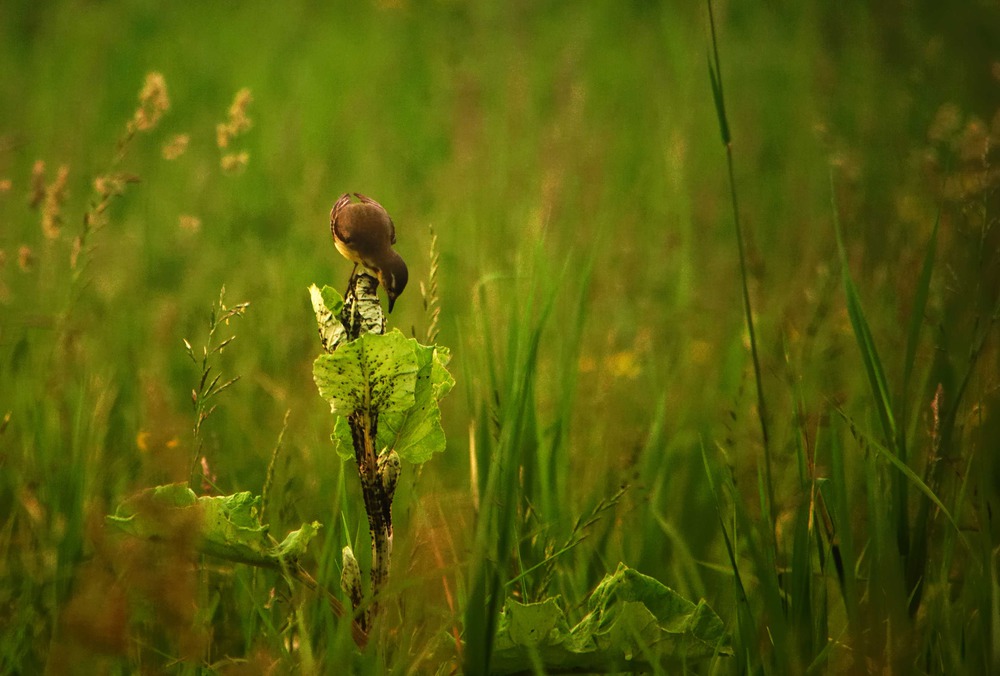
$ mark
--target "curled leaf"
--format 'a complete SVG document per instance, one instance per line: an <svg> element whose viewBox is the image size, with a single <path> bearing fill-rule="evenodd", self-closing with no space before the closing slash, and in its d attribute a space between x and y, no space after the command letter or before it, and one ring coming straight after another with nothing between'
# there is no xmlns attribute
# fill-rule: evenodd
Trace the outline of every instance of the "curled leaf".
<svg viewBox="0 0 1000 676"><path fill-rule="evenodd" d="M108 523L131 535L145 539L167 541L191 538L197 542L197 549L204 554L232 561L273 568L278 568L301 557L321 526L318 522L303 525L299 530L291 531L279 545L268 534L268 527L260 522L260 497L244 492L223 496L196 496L186 483L177 483L146 489L122 502L114 514L105 518Z"/></svg>

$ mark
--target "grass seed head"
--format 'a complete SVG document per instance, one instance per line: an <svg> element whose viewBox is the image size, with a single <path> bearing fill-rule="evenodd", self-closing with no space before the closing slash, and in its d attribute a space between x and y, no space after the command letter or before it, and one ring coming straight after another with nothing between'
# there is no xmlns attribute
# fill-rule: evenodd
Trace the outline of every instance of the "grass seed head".
<svg viewBox="0 0 1000 676"><path fill-rule="evenodd" d="M246 151L237 153L229 153L223 156L220 163L224 172L228 174L235 174L240 173L245 170L249 159L249 155Z"/></svg>
<svg viewBox="0 0 1000 676"><path fill-rule="evenodd" d="M31 190L29 197L29 205L33 208L38 208L44 200L46 192L45 177L45 162L42 160L37 160L34 164L32 169Z"/></svg>
<svg viewBox="0 0 1000 676"><path fill-rule="evenodd" d="M62 206L65 201L69 170L67 165L60 165L56 178L52 184L46 188L41 223L43 233L47 239L52 240L58 238L61 230L61 216Z"/></svg>
<svg viewBox="0 0 1000 676"><path fill-rule="evenodd" d="M217 144L220 149L226 149L234 138L248 131L252 126L252 119L248 116L247 111L252 100L252 96L249 88L244 88L238 91L229 109L227 121L217 125Z"/></svg>
<svg viewBox="0 0 1000 676"><path fill-rule="evenodd" d="M156 127L162 116L169 109L170 103L165 78L158 71L147 74L145 82L139 96L139 106L135 112L132 119L129 123L129 132L149 131Z"/></svg>
<svg viewBox="0 0 1000 676"><path fill-rule="evenodd" d="M19 249L18 257L18 261L20 269L25 272L29 271L32 267L34 262L34 255L32 249L26 245L22 245Z"/></svg>
<svg viewBox="0 0 1000 676"><path fill-rule="evenodd" d="M162 155L166 160L175 160L185 153L188 147L190 139L189 135L185 134L176 134L163 146Z"/></svg>
<svg viewBox="0 0 1000 676"><path fill-rule="evenodd" d="M201 228L202 223L200 218L196 216L187 214L183 214L179 216L178 223L180 229L187 233L197 233Z"/></svg>

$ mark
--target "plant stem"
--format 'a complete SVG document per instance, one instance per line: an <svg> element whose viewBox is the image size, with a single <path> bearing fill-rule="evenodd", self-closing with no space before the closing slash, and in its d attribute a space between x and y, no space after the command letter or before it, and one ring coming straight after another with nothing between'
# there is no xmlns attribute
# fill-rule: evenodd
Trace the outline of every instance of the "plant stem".
<svg viewBox="0 0 1000 676"><path fill-rule="evenodd" d="M391 496L387 490L379 469L379 454L376 446L378 413L369 408L356 410L348 418L365 508L368 516L371 542L370 602L359 620L365 631L370 632L379 610L379 595L388 579L390 564L392 535ZM383 334L385 326L384 317L373 326L357 320L356 311L368 316L376 310L381 316L381 310L376 293L377 282L365 273L354 275L340 319L347 330L349 340L355 340L364 332Z"/></svg>
<svg viewBox="0 0 1000 676"><path fill-rule="evenodd" d="M720 62L711 0L706 0L709 16L712 44L712 53L709 58L709 71L722 139L726 152L731 201L740 267L744 313L748 332L755 378L758 408L758 418L761 428L764 459L765 480L770 521L773 530L775 521L774 495L770 451L770 441L767 424L768 417L762 381L762 377L755 330L748 286L743 237L739 214L734 170L731 134L726 113Z"/></svg>

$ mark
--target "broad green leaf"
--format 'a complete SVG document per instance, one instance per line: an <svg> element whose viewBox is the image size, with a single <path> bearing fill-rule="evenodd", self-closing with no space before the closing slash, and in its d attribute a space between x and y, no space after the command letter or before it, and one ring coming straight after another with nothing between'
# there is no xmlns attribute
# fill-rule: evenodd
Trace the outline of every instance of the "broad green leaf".
<svg viewBox="0 0 1000 676"><path fill-rule="evenodd" d="M413 355L416 368L412 378L413 386L411 402L405 410L379 410L376 445L378 452L385 448L395 449L402 459L418 464L427 461L433 454L445 450L445 438L438 401L450 391L454 384L454 380L446 368L451 353L445 348L424 346L411 339L406 339L410 351L404 353ZM338 409L334 401L330 404L340 415L336 420L332 437L338 455L347 460L353 459L355 455L350 427L343 411ZM395 335L401 336L397 330L387 336L370 335L375 340ZM318 374L317 383L321 382Z"/></svg>
<svg viewBox="0 0 1000 676"><path fill-rule="evenodd" d="M268 536L268 527L260 523L259 507L261 498L246 491L226 496L209 496L197 497L187 485L180 483L147 489L123 501L114 514L106 517L107 522L134 536L146 539L168 541L196 539L198 550L207 555L248 564L269 567L278 567L301 556L321 525L317 522L303 525L300 529L289 534L280 545Z"/></svg>
<svg viewBox="0 0 1000 676"><path fill-rule="evenodd" d="M441 425L441 414L438 402L453 388L454 380L445 367L451 356L446 348L423 346L412 340L417 360L418 369L414 393L414 405L404 412L380 415L377 440L379 448L392 448L405 460L418 464L427 461L434 453L443 451L446 444L444 431Z"/></svg>
<svg viewBox="0 0 1000 676"><path fill-rule="evenodd" d="M566 640L570 635L570 628L563 613L558 604L557 599L550 598L538 603L521 604L513 600L509 601L508 610L502 617L498 632L503 638L503 645L517 645L531 647L543 645L556 641Z"/></svg>
<svg viewBox="0 0 1000 676"><path fill-rule="evenodd" d="M364 334L355 340L340 344L333 353L320 355L314 363L314 379L322 396L331 404L331 410L339 415L348 416L356 411L381 414L405 411L413 406L418 367L414 341L406 339L401 332L395 330L387 334Z"/></svg>
<svg viewBox="0 0 1000 676"><path fill-rule="evenodd" d="M446 368L451 355L446 348L420 345L415 339L407 339L397 329L389 333L364 333L356 340L346 342L341 319L344 303L340 296L330 287L319 288L314 285L309 288L323 344L327 351L314 361L314 379L322 397L328 401L337 418L332 437L338 455L345 459L354 458L355 454L348 417L358 411L377 423L376 450L394 449L400 457L414 463L422 463L446 447L438 403L454 386L454 380Z"/></svg>
<svg viewBox="0 0 1000 676"><path fill-rule="evenodd" d="M666 634L674 634L678 656L694 657L713 656L725 635L724 624L703 601L695 604L681 596L655 579L620 564L615 574L605 578L592 595L588 604L592 612L578 626L594 626L594 637L613 630L617 622L616 604L641 603L655 618L660 630ZM637 610L630 607L627 615L633 619Z"/></svg>
<svg viewBox="0 0 1000 676"><path fill-rule="evenodd" d="M590 671L647 671L697 659L732 654L729 637L720 618L702 601L697 604L688 601L654 579L620 564L615 574L607 576L594 591L588 602L589 613L576 627L570 628L555 599L527 605L511 600L507 602L498 628L491 667L492 673L505 674L532 670L536 664L551 671L585 670Z"/></svg>
<svg viewBox="0 0 1000 676"><path fill-rule="evenodd" d="M198 503L202 511L202 526L201 537L206 553L223 558L234 558L229 554L236 554L235 560L243 560L250 561L265 557L268 550L267 528L261 525L259 519L260 497L247 492L242 492L227 496L207 497L199 499Z"/></svg>

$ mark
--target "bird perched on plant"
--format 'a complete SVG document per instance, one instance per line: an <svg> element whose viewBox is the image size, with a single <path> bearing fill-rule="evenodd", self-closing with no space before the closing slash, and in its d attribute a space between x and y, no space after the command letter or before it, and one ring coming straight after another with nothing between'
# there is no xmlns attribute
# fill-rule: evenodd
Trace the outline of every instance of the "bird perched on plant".
<svg viewBox="0 0 1000 676"><path fill-rule="evenodd" d="M394 224L385 209L377 202L359 193L352 194L360 201L352 201L351 194L345 193L335 203L330 213L331 230L336 248L346 258L355 263L351 276L352 281L359 264L373 271L380 284L385 287L389 299L388 310L392 311L396 298L403 292L408 280L408 270L404 261L392 247L396 240Z"/></svg>

